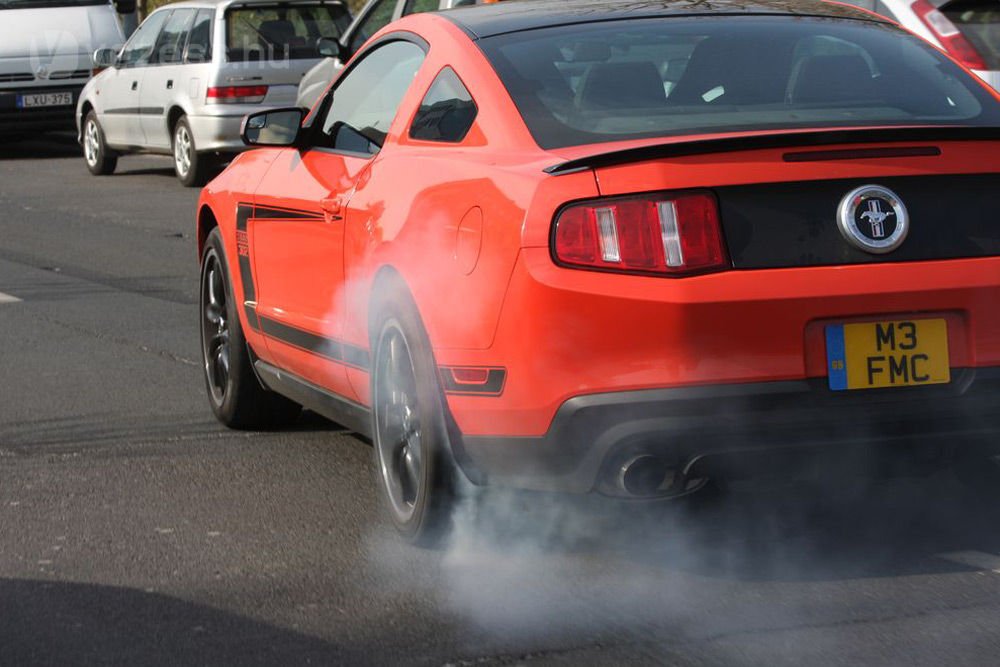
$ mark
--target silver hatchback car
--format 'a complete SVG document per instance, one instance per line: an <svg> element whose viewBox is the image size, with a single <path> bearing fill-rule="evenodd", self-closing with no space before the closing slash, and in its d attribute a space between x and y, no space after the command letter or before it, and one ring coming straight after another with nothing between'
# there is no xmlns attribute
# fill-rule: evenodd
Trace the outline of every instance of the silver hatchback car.
<svg viewBox="0 0 1000 667"><path fill-rule="evenodd" d="M319 40L336 40L352 21L349 10L342 0L189 0L159 8L148 17L121 49L104 49L94 53L95 66L106 68L87 83L79 98L76 116L78 131L88 169L97 176L114 172L120 154L137 152L173 155L176 175L183 184L191 186L204 183L220 160L245 149L239 135L243 116L270 107L294 106L301 77L320 60Z"/></svg>

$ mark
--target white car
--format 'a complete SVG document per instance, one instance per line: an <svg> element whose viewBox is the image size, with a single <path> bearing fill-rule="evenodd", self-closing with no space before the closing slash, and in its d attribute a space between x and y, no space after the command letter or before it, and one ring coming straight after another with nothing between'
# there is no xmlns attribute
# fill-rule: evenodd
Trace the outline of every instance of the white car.
<svg viewBox="0 0 1000 667"><path fill-rule="evenodd" d="M77 106L77 124L88 170L97 176L114 172L120 154L135 152L159 153L173 156L176 175L184 185L198 185L206 181L218 160L246 149L240 138L241 121L246 114L268 108L294 105L301 77L319 61L318 42L338 38L352 21L347 5L340 0L192 0L159 8L144 21L120 51L104 50L94 54L95 65L107 67L86 85Z"/></svg>
<svg viewBox="0 0 1000 667"><path fill-rule="evenodd" d="M135 0L118 0L114 5L108 0L3 0L0 4L0 138L22 138L29 133L50 130L70 130L73 126L73 110L86 81L93 75L92 55L96 49L121 45L125 40L116 11L131 12L134 8Z"/></svg>
<svg viewBox="0 0 1000 667"><path fill-rule="evenodd" d="M977 74L994 88L1000 90L1000 3L996 0L844 0L849 4L867 9L897 21L900 25L936 45Z"/></svg>

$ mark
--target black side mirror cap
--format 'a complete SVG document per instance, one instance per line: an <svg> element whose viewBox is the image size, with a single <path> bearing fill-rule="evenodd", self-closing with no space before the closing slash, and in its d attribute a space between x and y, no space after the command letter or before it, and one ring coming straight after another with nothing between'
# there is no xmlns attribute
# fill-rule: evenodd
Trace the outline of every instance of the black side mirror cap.
<svg viewBox="0 0 1000 667"><path fill-rule="evenodd" d="M246 146L264 146L283 147L296 146L302 134L302 122L306 112L298 107L267 110L247 115L242 122L241 131L241 138Z"/></svg>

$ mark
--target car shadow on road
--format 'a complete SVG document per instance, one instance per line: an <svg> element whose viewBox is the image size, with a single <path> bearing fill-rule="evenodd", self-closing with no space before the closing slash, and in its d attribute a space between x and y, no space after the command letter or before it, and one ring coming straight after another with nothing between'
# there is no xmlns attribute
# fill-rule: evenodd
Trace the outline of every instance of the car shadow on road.
<svg viewBox="0 0 1000 667"><path fill-rule="evenodd" d="M36 135L19 139L7 139L0 142L0 161L20 160L55 159L82 158L82 150L72 133L53 133L51 134Z"/></svg>
<svg viewBox="0 0 1000 667"><path fill-rule="evenodd" d="M170 666L190 664L217 665L356 664L364 659L363 652L342 647L293 631L273 626L221 610L156 593L120 587L22 579L0 579L0 596L5 611L0 616L0 642L3 663L9 665L60 665L83 664Z"/></svg>
<svg viewBox="0 0 1000 667"><path fill-rule="evenodd" d="M168 177L176 181L176 175L172 164L164 157L163 168L147 167L129 169L128 157L118 163L118 167L115 173L115 177L130 177L149 176ZM157 157L158 161L161 158Z"/></svg>

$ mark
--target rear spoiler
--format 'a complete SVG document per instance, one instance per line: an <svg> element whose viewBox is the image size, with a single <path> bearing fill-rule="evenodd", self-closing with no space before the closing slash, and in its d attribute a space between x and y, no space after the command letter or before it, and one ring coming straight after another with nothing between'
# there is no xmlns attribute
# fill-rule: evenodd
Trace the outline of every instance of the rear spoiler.
<svg viewBox="0 0 1000 667"><path fill-rule="evenodd" d="M723 153L787 147L808 147L847 144L945 141L1000 140L1000 127L938 126L878 128L842 130L789 132L674 142L613 151L570 160L545 168L544 172L553 175L562 175L586 170L658 159L717 153Z"/></svg>

